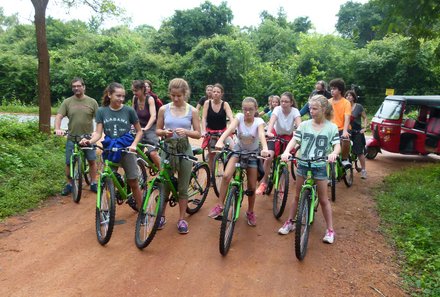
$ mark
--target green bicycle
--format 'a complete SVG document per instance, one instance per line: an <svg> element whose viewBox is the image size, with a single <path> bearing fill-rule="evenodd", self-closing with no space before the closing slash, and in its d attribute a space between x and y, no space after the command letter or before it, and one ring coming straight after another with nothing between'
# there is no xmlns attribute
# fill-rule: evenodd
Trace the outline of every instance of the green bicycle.
<svg viewBox="0 0 440 297"><path fill-rule="evenodd" d="M235 171L233 180L229 183L221 222L219 242L219 248L220 252L224 257L228 253L232 240L235 224L238 218L239 218L240 210L243 200L243 196L249 194L248 190L244 190L244 181L246 174L246 170L249 159L263 158L258 156L258 154L252 153L245 153L237 151L234 151L224 148L226 151L238 156L239 159L235 166Z"/></svg>
<svg viewBox="0 0 440 297"><path fill-rule="evenodd" d="M287 162L281 161L281 155L275 157L272 162L266 190L264 194L269 195L275 186L275 189L273 199L273 214L276 219L280 218L284 211L286 204L288 195L289 187L289 172ZM276 136L269 140L276 142L280 142L280 151L284 151L284 148L288 142L288 141L280 137ZM291 174L294 176L294 173Z"/></svg>
<svg viewBox="0 0 440 297"><path fill-rule="evenodd" d="M96 214L95 223L97 238L98 242L102 245L108 244L112 234L115 221L116 209L116 204L120 205L126 202L132 208L137 211L136 203L132 194L131 189L128 185L125 176L121 176L117 171L120 165L119 163L115 163L105 159L103 168L99 178L96 206ZM118 152L136 154L135 152L131 152L126 148L114 148L110 150L105 149L99 146L95 145L104 152ZM144 177L146 181L146 177L141 176L138 180L140 187L143 187ZM139 159L138 161L138 168L139 166Z"/></svg>
<svg viewBox="0 0 440 297"><path fill-rule="evenodd" d="M72 189L71 193L72 199L75 203L79 203L81 199L83 179L84 179L87 185L90 185L91 181L89 164L86 159L84 151L94 149L93 147L87 146L80 146L79 143L81 139L86 138L90 139L91 135L90 134L80 135L73 135L66 131L65 135L67 135L71 138L74 145L73 151L70 157L70 175L72 178Z"/></svg>
<svg viewBox="0 0 440 297"><path fill-rule="evenodd" d="M143 199L141 208L136 221L135 234L135 241L136 245L139 249L143 249L149 245L153 239L158 229L163 210L164 205L168 202L171 207L178 205L178 184L177 179L174 175L170 175L169 172L172 168L169 162L168 158L164 158L161 169L155 177L148 182L147 191ZM179 158L193 162L194 164L191 174L188 191L188 203L186 212L191 215L199 211L202 206L208 194L210 182L210 171L207 163L201 162L195 157L184 154L176 154L169 152L163 147L159 146L168 156L175 156ZM165 183L171 189L169 197L165 197L162 193Z"/></svg>
<svg viewBox="0 0 440 297"><path fill-rule="evenodd" d="M307 176L301 188L295 225L295 254L298 260L303 260L306 254L310 228L314 221L314 216L319 204L319 200L318 196L317 187L312 175L311 163L322 161L326 161L327 157L321 157L316 159L304 160L296 157L292 157L300 161L307 162L308 169L307 172Z"/></svg>

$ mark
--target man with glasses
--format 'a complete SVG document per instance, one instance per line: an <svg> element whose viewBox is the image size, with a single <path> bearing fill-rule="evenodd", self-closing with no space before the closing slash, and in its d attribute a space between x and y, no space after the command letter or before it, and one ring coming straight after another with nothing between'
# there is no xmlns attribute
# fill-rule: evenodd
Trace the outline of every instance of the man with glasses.
<svg viewBox="0 0 440 297"><path fill-rule="evenodd" d="M64 135L64 131L60 129L61 121L65 116L69 119L68 126L69 133L72 135L92 134L94 129L93 126L93 120L98 109L98 104L96 100L85 95L85 86L84 81L80 78L76 77L71 82L71 84L73 95L63 101L57 113L55 121L55 131L56 135L60 136ZM61 194L65 196L71 193L72 189L72 178L70 175L70 157L73 151L74 145L72 139L68 138L65 151L66 157L66 165L65 170L67 182ZM97 191L96 174L96 150L85 150L85 155L90 167L90 175L91 179L90 190L96 193Z"/></svg>

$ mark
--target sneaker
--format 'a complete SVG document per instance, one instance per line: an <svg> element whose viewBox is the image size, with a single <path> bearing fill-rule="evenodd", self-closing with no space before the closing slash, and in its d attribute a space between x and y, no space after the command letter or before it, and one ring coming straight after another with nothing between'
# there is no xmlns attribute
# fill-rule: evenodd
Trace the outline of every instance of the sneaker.
<svg viewBox="0 0 440 297"><path fill-rule="evenodd" d="M291 220L287 220L284 224L278 231L279 234L282 235L286 235L290 232L295 230L295 226L293 221Z"/></svg>
<svg viewBox="0 0 440 297"><path fill-rule="evenodd" d="M223 211L223 207L221 207L218 203L210 212L207 216L214 219L221 215Z"/></svg>
<svg viewBox="0 0 440 297"><path fill-rule="evenodd" d="M343 160L342 163L343 167L347 169L351 168L352 166L351 162L350 162L347 160Z"/></svg>
<svg viewBox="0 0 440 297"><path fill-rule="evenodd" d="M323 242L330 244L332 244L334 241L335 232L333 230L327 229L324 237L323 238Z"/></svg>
<svg viewBox="0 0 440 297"><path fill-rule="evenodd" d="M367 174L366 170L363 169L361 172L361 177L362 179L366 179L367 178Z"/></svg>
<svg viewBox="0 0 440 297"><path fill-rule="evenodd" d="M162 230L167 222L165 216L161 216L160 221L158 226L158 230Z"/></svg>
<svg viewBox="0 0 440 297"><path fill-rule="evenodd" d="M68 185L67 183L61 193L62 196L66 196L70 194L72 191L72 186L69 182Z"/></svg>
<svg viewBox="0 0 440 297"><path fill-rule="evenodd" d="M248 225L253 226L253 227L256 226L256 217L254 213L255 212L246 212L247 221Z"/></svg>
<svg viewBox="0 0 440 297"><path fill-rule="evenodd" d="M135 198L132 196L130 196L126 201L126 202L134 211L138 212L137 204Z"/></svg>
<svg viewBox="0 0 440 297"><path fill-rule="evenodd" d="M188 229L188 225L186 221L182 219L180 220L179 220L177 224L178 232L181 234L185 234L189 232Z"/></svg>
<svg viewBox="0 0 440 297"><path fill-rule="evenodd" d="M95 193L97 193L98 187L96 181L95 183L91 183L90 186L90 190Z"/></svg>
<svg viewBox="0 0 440 297"><path fill-rule="evenodd" d="M267 184L262 182L259 186L255 193L257 194L255 195L259 195L264 194L267 188Z"/></svg>

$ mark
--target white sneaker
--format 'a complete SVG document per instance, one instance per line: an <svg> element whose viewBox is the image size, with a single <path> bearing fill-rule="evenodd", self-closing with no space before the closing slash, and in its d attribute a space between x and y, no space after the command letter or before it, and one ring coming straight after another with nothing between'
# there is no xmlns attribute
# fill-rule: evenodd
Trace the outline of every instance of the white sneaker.
<svg viewBox="0 0 440 297"><path fill-rule="evenodd" d="M286 235L290 232L295 230L295 227L294 222L290 221L292 220L287 220L284 224L278 231L279 234L282 235Z"/></svg>
<svg viewBox="0 0 440 297"><path fill-rule="evenodd" d="M361 172L361 179L366 179L367 178L367 174L366 170L363 169Z"/></svg>
<svg viewBox="0 0 440 297"><path fill-rule="evenodd" d="M324 237L323 238L323 242L330 244L332 244L334 241L335 232L332 230L327 229Z"/></svg>

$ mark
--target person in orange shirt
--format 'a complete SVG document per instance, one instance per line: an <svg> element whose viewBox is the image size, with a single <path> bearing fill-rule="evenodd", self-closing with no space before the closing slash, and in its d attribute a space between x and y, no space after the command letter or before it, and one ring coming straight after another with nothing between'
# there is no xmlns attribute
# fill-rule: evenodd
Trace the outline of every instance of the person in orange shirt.
<svg viewBox="0 0 440 297"><path fill-rule="evenodd" d="M339 134L341 138L341 152L343 161L342 162L344 166L352 166L348 160L349 151L350 147L350 140L348 131L349 127L351 112L351 104L347 99L343 97L345 90L345 83L342 79L338 78L330 81L329 86L330 86L332 98L328 101L331 103L333 110L333 115L332 122L338 126Z"/></svg>

